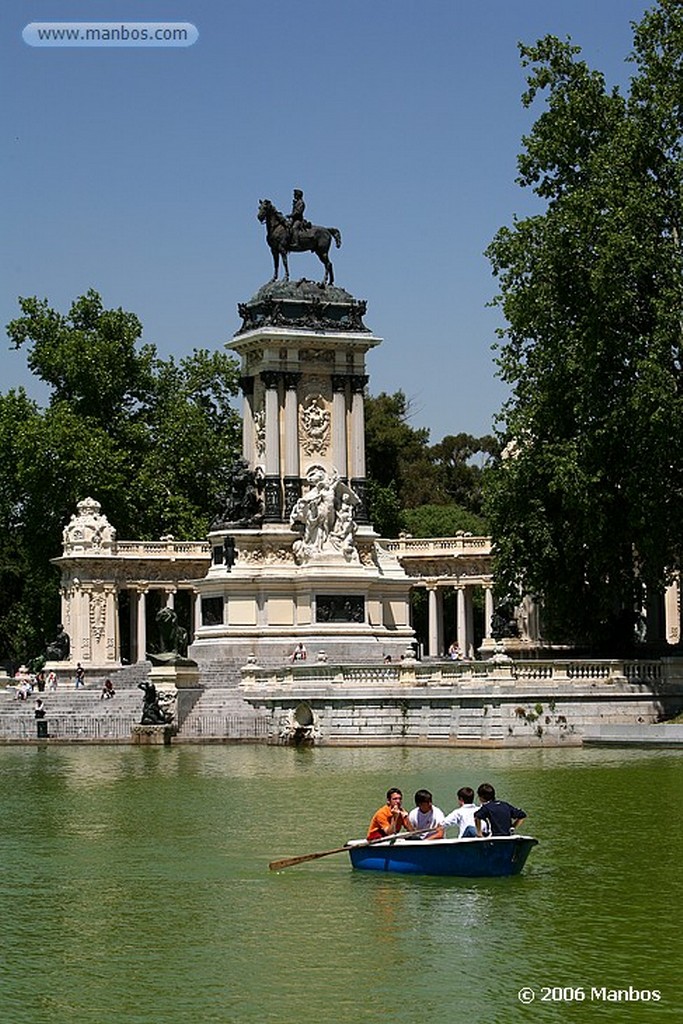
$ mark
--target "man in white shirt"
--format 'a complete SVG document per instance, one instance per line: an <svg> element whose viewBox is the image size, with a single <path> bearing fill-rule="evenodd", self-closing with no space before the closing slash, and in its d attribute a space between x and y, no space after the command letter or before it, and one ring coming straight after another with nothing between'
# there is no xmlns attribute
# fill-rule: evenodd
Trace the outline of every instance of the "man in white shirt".
<svg viewBox="0 0 683 1024"><path fill-rule="evenodd" d="M444 820L444 815L441 809L433 805L431 793L424 788L415 792L415 807L408 816L409 823L414 831L419 831L432 829L436 830L432 834L422 837L428 839L438 839L443 838L443 830L440 826Z"/></svg>
<svg viewBox="0 0 683 1024"><path fill-rule="evenodd" d="M477 834L474 812L479 808L474 802L474 790L470 787L462 787L457 794L459 806L446 816L443 822L444 829L457 826L459 830L458 838L475 838Z"/></svg>

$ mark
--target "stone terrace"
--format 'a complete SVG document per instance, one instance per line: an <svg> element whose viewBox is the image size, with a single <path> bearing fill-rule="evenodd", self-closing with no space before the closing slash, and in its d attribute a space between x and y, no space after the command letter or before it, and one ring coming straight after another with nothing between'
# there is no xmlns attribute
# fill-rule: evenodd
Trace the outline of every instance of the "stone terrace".
<svg viewBox="0 0 683 1024"><path fill-rule="evenodd" d="M140 722L142 696L137 684L149 676L150 664L145 661L111 673L117 695L111 700L100 700L101 687L104 679L92 679L84 688L76 690L70 675L60 682L56 691L35 692L24 701L15 699L13 686L0 691L0 743L37 741L37 728L33 713L35 698L40 697L44 700L50 740L69 742L124 743L131 742L131 728ZM265 740L267 732L265 716L246 702L238 688L240 672L215 664L200 666L200 680L205 690L180 727L175 742L190 742L213 740Z"/></svg>

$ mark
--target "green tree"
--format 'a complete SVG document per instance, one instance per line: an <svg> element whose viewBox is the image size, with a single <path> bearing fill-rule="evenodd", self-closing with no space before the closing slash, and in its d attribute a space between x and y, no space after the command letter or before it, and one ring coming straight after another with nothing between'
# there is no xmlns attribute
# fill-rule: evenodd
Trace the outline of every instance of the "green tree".
<svg viewBox="0 0 683 1024"><path fill-rule="evenodd" d="M93 291L75 301L66 317L50 308L46 300L20 299L22 315L7 326L14 347L26 347L29 366L51 389L47 408L41 410L20 391L0 396L0 456L4 469L0 492L0 656L21 660L39 652L55 628L58 616L58 578L49 561L61 552L62 529L79 500L88 495L96 498L121 537L152 539L169 532L180 539L203 537L215 510L215 497L223 488L228 469L240 446L240 419L232 405L237 389L237 363L226 354L197 350L181 361L159 359L153 346L139 344L142 328L135 315L119 310L105 310L99 295Z"/></svg>
<svg viewBox="0 0 683 1024"><path fill-rule="evenodd" d="M429 446L429 431L425 428L415 428L410 425L411 410L410 402L401 390L392 395L384 393L366 400L365 438L368 482L368 503L373 524L383 536L394 536L401 530L433 536L450 534L460 529L470 532L487 532L482 517L482 467L498 449L497 439L488 435L480 438L464 433L446 436L437 444ZM443 524L443 533L433 533L437 520Z"/></svg>
<svg viewBox="0 0 683 1024"><path fill-rule="evenodd" d="M683 6L675 0L660 0L634 29L634 74L628 95L606 88L603 76L578 58L579 48L550 36L521 49L522 64L529 69L523 104L529 108L545 91L547 105L527 135L519 162L519 184L532 189L544 204L544 211L500 230L487 251L501 287L498 300L507 321L499 353L500 375L512 388L499 431L506 454L488 474L486 510L496 547L496 572L500 597L515 598L522 590L542 598L549 635L606 646L627 646L633 637L634 610L665 584L670 571L680 566L680 523L683 510L683 399L681 373L682 262L681 251L683 88Z"/></svg>
<svg viewBox="0 0 683 1024"><path fill-rule="evenodd" d="M411 414L410 402L401 390L392 395L381 393L375 397L367 397L365 405L365 440L367 476L382 487L395 487L399 502L402 507L412 507L432 499L435 477L428 447L429 431L425 428L413 428L409 422Z"/></svg>
<svg viewBox="0 0 683 1024"><path fill-rule="evenodd" d="M24 486L24 467L32 458L32 446L40 416L38 408L20 389L0 396L0 525L0 653L2 657L13 657L18 660L35 650L36 623L46 621L56 622L58 604L56 579L48 564L42 563L35 547L43 547L44 534L40 532L36 538L30 538L26 525L34 513L31 497ZM39 493L34 500L40 500Z"/></svg>
<svg viewBox="0 0 683 1024"><path fill-rule="evenodd" d="M49 307L47 300L34 297L19 299L22 316L9 324L7 330L14 347L28 346L27 363L30 370L51 388L51 404L65 402L80 417L100 423L111 433L143 403L153 389L153 367L155 352L153 346L136 347L143 329L136 315L120 310L104 310L100 295L92 289L73 303L67 316Z"/></svg>
<svg viewBox="0 0 683 1024"><path fill-rule="evenodd" d="M382 392L378 396L365 398L365 445L368 486L367 498L370 517L376 530L383 536L395 536L402 527L401 509L418 505L433 499L436 482L428 445L429 431L425 428L413 428L410 424L410 402L401 390L392 395Z"/></svg>
<svg viewBox="0 0 683 1024"><path fill-rule="evenodd" d="M413 509L404 510L401 519L401 527L416 537L450 537L459 532L467 533L478 536L484 536L488 533L486 521L469 510L457 504L426 504Z"/></svg>
<svg viewBox="0 0 683 1024"><path fill-rule="evenodd" d="M430 456L434 465L437 482L437 493L442 499L456 504L476 515L481 515L483 503L482 483L484 466L488 463L489 458L499 453L498 441L492 436L488 435L478 438L465 432L447 436L430 448Z"/></svg>

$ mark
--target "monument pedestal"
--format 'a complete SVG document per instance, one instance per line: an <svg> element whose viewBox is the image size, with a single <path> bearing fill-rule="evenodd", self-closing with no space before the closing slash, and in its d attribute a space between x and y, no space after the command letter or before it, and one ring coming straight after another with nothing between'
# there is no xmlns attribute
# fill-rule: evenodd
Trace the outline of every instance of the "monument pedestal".
<svg viewBox="0 0 683 1024"><path fill-rule="evenodd" d="M196 657L242 666L252 654L263 665L280 664L291 656L298 641L304 643L310 661L322 653L333 663L381 662L387 654L397 662L413 639L407 598L409 582L399 562L383 552L378 555L374 535L368 527L357 536L357 560L352 563L327 551L303 564L297 564L295 554L296 535L290 528L272 525L258 532L235 530L233 536L237 558L232 570L216 564L199 584L204 622L190 651ZM218 543L221 537L211 533L211 544Z"/></svg>
<svg viewBox="0 0 683 1024"><path fill-rule="evenodd" d="M140 724L132 727L131 732L131 740L134 745L170 745L172 737L174 733L174 728L170 725L144 725Z"/></svg>
<svg viewBox="0 0 683 1024"><path fill-rule="evenodd" d="M263 665L281 664L301 641L311 657L322 654L334 662L381 662L387 654L397 661L415 636L409 621L409 579L397 559L378 545L365 504L364 394L368 378L365 372L365 353L382 342L363 325L365 306L342 289L305 282L268 284L239 309L244 325L230 344L242 359L243 419L243 465L234 475L224 514L214 523L210 535L212 566L197 587L201 601L201 618L190 653L195 657L243 666L252 655ZM246 488L248 472L252 478L241 500L236 481Z"/></svg>
<svg viewBox="0 0 683 1024"><path fill-rule="evenodd" d="M149 681L155 686L160 709L164 712L169 720L168 726L175 734L200 696L203 689L199 681L199 669L196 663L189 662L185 664L153 665L150 671ZM141 729L161 727L141 725Z"/></svg>

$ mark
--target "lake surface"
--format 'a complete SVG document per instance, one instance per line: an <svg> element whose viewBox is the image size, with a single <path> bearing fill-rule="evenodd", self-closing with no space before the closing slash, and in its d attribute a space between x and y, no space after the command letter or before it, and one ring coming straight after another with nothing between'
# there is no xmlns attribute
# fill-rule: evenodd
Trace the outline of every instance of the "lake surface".
<svg viewBox="0 0 683 1024"><path fill-rule="evenodd" d="M498 751L427 749L295 749L252 746L142 748L0 747L2 829L0 1015L1 1024L192 1024L235 1022L242 1024L390 1024L531 1021L680 1021L683 1017L681 913L683 753L674 751L630 748ZM273 874L266 868L271 859L335 847L362 835L389 785L399 785L407 798L425 785L446 812L453 808L458 787L492 781L500 796L528 810L524 832L540 838L521 877L464 881L352 872L345 852ZM660 991L660 1001L608 1001L608 990ZM516 993L531 988L536 1000L524 1007Z"/></svg>

